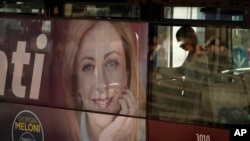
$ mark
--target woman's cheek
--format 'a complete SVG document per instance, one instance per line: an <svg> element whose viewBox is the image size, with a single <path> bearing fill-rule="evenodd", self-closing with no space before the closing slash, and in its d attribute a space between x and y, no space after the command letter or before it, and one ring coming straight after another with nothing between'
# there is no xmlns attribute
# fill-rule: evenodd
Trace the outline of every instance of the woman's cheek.
<svg viewBox="0 0 250 141"><path fill-rule="evenodd" d="M95 83L94 81L90 79L86 79L86 77L79 77L78 84L78 92L81 94L83 102L86 103L90 103L91 95L94 93Z"/></svg>

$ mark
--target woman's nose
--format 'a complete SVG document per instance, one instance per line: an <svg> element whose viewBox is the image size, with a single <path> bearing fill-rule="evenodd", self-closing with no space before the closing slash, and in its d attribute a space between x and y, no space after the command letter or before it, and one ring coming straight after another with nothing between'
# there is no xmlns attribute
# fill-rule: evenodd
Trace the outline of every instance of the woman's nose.
<svg viewBox="0 0 250 141"><path fill-rule="evenodd" d="M107 77L103 69L101 68L96 68L96 89L101 92L103 92L106 88L107 90L107 83L108 85Z"/></svg>

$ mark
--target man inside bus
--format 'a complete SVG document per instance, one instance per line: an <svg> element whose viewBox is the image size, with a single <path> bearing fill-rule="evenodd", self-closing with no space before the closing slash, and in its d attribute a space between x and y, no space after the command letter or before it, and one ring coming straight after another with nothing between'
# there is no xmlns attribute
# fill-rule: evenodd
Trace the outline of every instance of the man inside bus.
<svg viewBox="0 0 250 141"><path fill-rule="evenodd" d="M158 73L162 75L162 80L167 79L180 80L180 78L183 82L181 88L182 86L182 93L181 106L177 108L182 109L177 111L178 113L183 114L184 118L189 119L193 117L197 117L198 116L200 112L201 102L201 93L203 85L205 85L207 81L206 81L209 73L208 66L208 61L206 53L203 47L199 44L197 36L193 28L189 26L183 26L177 31L176 36L177 41L180 42L180 46L183 50L188 51L188 54L185 60L181 66L176 68L163 68L159 69Z"/></svg>

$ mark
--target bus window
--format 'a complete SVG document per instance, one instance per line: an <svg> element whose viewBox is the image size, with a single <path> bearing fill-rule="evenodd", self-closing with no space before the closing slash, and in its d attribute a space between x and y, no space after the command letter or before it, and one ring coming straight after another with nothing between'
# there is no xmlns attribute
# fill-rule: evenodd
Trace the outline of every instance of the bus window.
<svg viewBox="0 0 250 141"><path fill-rule="evenodd" d="M213 125L222 124L245 124L249 123L249 114L248 110L250 97L250 88L248 84L250 80L249 54L250 46L249 37L250 31L246 29L206 26L208 27L188 26L171 26L155 25L156 33L150 38L149 65L149 102L148 106L149 110L149 117L169 121L178 121L186 123L203 124L213 123Z"/></svg>
<svg viewBox="0 0 250 141"><path fill-rule="evenodd" d="M0 3L0 13L7 13L14 14L31 15L44 15L45 13L44 8L45 10L45 8L44 4L42 0L34 1L24 1L20 0L22 1L5 1L2 3Z"/></svg>
<svg viewBox="0 0 250 141"><path fill-rule="evenodd" d="M167 5L163 7L163 18L166 19L183 19L194 20L198 20L221 21L240 22L244 20L243 18L244 12L243 8L238 8L218 7L192 7L176 6L172 7L168 5ZM181 11L183 12L178 12Z"/></svg>

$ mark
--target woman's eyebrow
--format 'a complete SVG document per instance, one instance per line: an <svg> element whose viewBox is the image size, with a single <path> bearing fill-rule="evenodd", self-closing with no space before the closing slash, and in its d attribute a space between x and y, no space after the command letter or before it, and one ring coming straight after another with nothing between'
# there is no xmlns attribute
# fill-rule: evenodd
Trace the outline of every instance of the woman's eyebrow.
<svg viewBox="0 0 250 141"><path fill-rule="evenodd" d="M107 53L106 53L104 57L105 58L112 54L116 54L120 56L120 53L117 51L112 51Z"/></svg>
<svg viewBox="0 0 250 141"><path fill-rule="evenodd" d="M85 60L89 60L94 61L94 58L93 57L85 56L81 58L80 61L80 62Z"/></svg>

